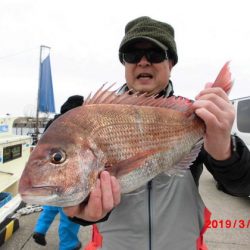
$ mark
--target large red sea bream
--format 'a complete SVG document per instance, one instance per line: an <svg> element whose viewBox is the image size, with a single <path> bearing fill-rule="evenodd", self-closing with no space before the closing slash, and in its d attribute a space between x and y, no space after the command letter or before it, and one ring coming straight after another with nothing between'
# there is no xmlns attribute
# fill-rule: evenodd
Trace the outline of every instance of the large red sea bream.
<svg viewBox="0 0 250 250"><path fill-rule="evenodd" d="M192 101L182 97L157 98L134 94L125 93L121 95L105 90L100 90L82 106L69 111L54 121L44 134L31 154L21 178L19 188L19 192L25 202L35 204L44 204L64 207L78 204L85 200L94 186L101 171L106 170L118 178L121 185L122 193L130 192L138 188L160 173L165 172L169 174L174 174L187 169L196 158L199 153L205 131L205 126L203 121L195 115L192 109ZM212 87L221 87L227 92L232 88L231 75L227 63L222 69Z"/></svg>

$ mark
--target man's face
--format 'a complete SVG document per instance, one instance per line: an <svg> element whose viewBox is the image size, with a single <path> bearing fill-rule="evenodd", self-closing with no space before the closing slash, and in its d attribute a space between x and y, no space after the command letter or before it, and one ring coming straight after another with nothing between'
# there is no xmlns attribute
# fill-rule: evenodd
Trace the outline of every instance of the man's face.
<svg viewBox="0 0 250 250"><path fill-rule="evenodd" d="M172 67L172 60L165 60L159 63L150 63L147 59L145 54L138 63L124 63L125 67L125 76L127 84L129 88L139 92L147 92L150 96L158 93L168 85L170 74ZM131 51L141 50L160 49L151 43L147 41L143 41L141 42L136 42L130 50Z"/></svg>

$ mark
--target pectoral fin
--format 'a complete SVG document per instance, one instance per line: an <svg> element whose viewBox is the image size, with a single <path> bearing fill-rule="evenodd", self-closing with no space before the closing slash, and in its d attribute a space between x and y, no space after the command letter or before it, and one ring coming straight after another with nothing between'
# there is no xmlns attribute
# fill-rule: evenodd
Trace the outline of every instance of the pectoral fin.
<svg viewBox="0 0 250 250"><path fill-rule="evenodd" d="M171 176L172 175L181 175L181 173L189 168L196 159L198 156L200 152L204 141L201 139L194 145L189 154L185 155L185 157L179 161L176 165L164 172L166 173L166 174Z"/></svg>
<svg viewBox="0 0 250 250"><path fill-rule="evenodd" d="M131 172L136 169L140 168L145 162L148 157L155 154L160 152L164 150L161 149L153 149L155 150L150 150L139 153L132 157L121 161L113 165L107 165L105 166L105 170L109 172L112 175L118 177L125 175Z"/></svg>

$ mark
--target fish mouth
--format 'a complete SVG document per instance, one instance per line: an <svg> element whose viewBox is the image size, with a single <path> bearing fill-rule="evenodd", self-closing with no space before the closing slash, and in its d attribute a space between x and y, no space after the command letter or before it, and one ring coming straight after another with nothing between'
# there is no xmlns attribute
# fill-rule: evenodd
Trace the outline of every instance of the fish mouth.
<svg viewBox="0 0 250 250"><path fill-rule="evenodd" d="M28 204L47 205L62 207L65 207L77 205L83 202L83 196L81 192L68 195L64 194L59 191L61 187L55 186L33 186L21 192L20 193L22 200Z"/></svg>
<svg viewBox="0 0 250 250"><path fill-rule="evenodd" d="M52 195L58 193L59 193L60 189L58 186L33 186L21 192L20 193L22 197L27 196L33 195L40 196L45 196Z"/></svg>
<svg viewBox="0 0 250 250"><path fill-rule="evenodd" d="M21 197L24 202L28 204L46 205L51 205L55 204L55 201L57 201L58 197L56 194L47 196L43 195L29 194L21 194Z"/></svg>

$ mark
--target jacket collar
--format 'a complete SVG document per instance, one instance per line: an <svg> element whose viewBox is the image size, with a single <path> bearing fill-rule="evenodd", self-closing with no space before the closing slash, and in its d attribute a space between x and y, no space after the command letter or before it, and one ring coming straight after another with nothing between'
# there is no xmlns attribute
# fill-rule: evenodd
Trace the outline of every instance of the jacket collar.
<svg viewBox="0 0 250 250"><path fill-rule="evenodd" d="M173 85L171 80L169 80L169 83L166 88L160 91L156 97L156 98L163 97L169 97L173 95L174 94ZM118 89L117 93L120 94L124 93L128 91L129 91L129 89L126 83L122 85L120 89Z"/></svg>

